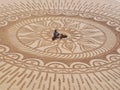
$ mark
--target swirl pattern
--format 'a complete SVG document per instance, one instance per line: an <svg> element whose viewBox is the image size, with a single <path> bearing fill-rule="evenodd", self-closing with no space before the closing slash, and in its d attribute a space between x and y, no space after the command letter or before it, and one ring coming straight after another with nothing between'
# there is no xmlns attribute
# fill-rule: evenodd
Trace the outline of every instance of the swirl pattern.
<svg viewBox="0 0 120 90"><path fill-rule="evenodd" d="M22 22L14 26L10 29L8 34L11 41L12 43L13 39L17 42L16 43L15 45L23 49L27 47L29 49L24 51L29 52L33 54L47 57L47 56L56 58L56 57L60 58L69 59L80 59L92 57L97 55L108 51L113 48L116 43L116 38L114 34L111 31L104 27L98 24L97 27L93 25L94 23L95 22L91 22L90 24L81 19L77 20L76 18L58 17L52 17L46 18L37 18L35 19ZM64 34L68 36L66 39L58 40L52 42L52 35L54 31L57 28L59 32ZM17 29L14 29L14 27L17 27ZM14 36L14 38L11 38L11 36ZM103 28L107 30L105 30L101 29ZM108 44L111 44L109 47ZM30 24L26 23L29 22ZM110 33L111 35L111 36L109 35ZM112 39L109 38L112 37ZM23 25L25 26L20 26Z"/></svg>
<svg viewBox="0 0 120 90"><path fill-rule="evenodd" d="M113 0L108 0L112 2L107 2L96 0L80 0L43 0L31 0L24 2L5 5L0 6L0 90L120 90L120 39L119 41L120 35L119 36L120 29L120 11L119 13L120 5L117 3L111 1ZM58 29L58 32L62 33L68 36L68 37L61 40L57 40L53 41L51 40L54 29Z"/></svg>

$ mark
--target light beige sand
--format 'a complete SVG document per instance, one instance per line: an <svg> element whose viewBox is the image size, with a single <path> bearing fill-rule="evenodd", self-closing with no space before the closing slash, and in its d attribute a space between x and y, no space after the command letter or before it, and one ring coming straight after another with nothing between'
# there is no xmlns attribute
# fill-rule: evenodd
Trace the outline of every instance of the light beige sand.
<svg viewBox="0 0 120 90"><path fill-rule="evenodd" d="M23 0L11 0L7 1L3 0L0 0L1 4L0 11L0 90L120 90L120 37L120 3L110 0L90 0L80 0L41 0L29 1L27 2ZM69 36L60 40L59 39L52 41L53 32L56 28L60 34L61 33Z"/></svg>

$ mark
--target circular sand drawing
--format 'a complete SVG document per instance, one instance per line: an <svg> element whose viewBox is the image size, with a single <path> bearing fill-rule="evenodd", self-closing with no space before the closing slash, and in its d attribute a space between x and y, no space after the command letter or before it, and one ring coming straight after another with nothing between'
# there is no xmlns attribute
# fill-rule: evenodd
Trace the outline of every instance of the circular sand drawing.
<svg viewBox="0 0 120 90"><path fill-rule="evenodd" d="M74 60L75 59L80 59L92 57L106 52L110 50L115 46L116 42L116 37L112 31L105 27L99 24L95 24L95 22L90 21L86 21L83 19L78 18L60 17L44 17L40 18L30 19L27 20L14 25L14 26L9 29L9 31L8 35L11 42L11 44L14 40L14 44L13 45L23 51L34 54L38 56L44 57L48 57L70 59ZM59 40L52 41L53 33L55 29L58 29L58 33L59 32L68 36L67 38Z"/></svg>
<svg viewBox="0 0 120 90"><path fill-rule="evenodd" d="M26 0L20 0L21 2L15 2L16 0L12 3L4 5L0 0L0 90L120 90L120 28L120 5L118 2L110 0L108 2L105 0L99 1L101 0L31 0L24 2ZM59 33L67 35L67 38L57 39L52 42L53 33L56 28Z"/></svg>

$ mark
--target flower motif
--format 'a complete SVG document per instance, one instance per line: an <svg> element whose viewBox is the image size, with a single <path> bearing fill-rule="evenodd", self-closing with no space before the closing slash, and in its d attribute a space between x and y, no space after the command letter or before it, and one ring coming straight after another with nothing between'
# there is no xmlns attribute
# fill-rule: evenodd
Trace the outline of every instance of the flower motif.
<svg viewBox="0 0 120 90"><path fill-rule="evenodd" d="M19 29L18 34L19 39L24 45L34 49L38 51L46 52L51 53L62 53L69 54L76 53L80 53L95 49L101 46L104 42L106 38L105 37L103 32L93 26L90 25L85 23L66 19L62 20L48 20L41 22L43 21L33 23L26 25ZM64 34L68 36L68 37L61 40L57 40L53 41L51 40L53 33L56 28L58 29L58 32Z"/></svg>

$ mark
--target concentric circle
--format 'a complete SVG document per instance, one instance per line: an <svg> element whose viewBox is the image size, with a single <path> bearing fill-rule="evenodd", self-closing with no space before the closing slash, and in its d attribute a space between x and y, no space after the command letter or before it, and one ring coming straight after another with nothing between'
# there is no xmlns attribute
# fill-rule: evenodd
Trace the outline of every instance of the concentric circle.
<svg viewBox="0 0 120 90"><path fill-rule="evenodd" d="M20 50L29 53L39 56L44 57L60 58L67 59L73 59L71 60L77 59L81 59L93 57L97 55L105 53L110 50L115 46L116 42L116 37L114 33L106 27L99 24L95 22L87 20L81 18L67 17L63 16L59 17L54 17L48 16L50 17L43 17L25 20L12 26L8 31L8 35L11 42L15 42L14 46L18 48ZM68 36L67 38L62 38L64 39L52 41L52 36L55 29L58 29L58 33L59 32Z"/></svg>
<svg viewBox="0 0 120 90"><path fill-rule="evenodd" d="M4 2L0 2L0 90L120 90L120 37L120 4L114 0L68 0L10 0L4 0ZM60 40L58 39L54 41L51 40L55 29L60 33L67 35L68 37ZM1 3L8 2L5 4Z"/></svg>

